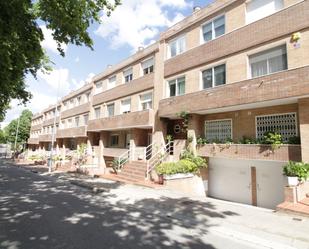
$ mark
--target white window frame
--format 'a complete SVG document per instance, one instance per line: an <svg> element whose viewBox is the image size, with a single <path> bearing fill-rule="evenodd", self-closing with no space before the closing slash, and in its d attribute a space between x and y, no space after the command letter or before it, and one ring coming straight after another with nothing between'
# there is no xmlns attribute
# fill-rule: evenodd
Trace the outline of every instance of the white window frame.
<svg viewBox="0 0 309 249"><path fill-rule="evenodd" d="M111 102L111 103L106 104L106 115L107 117L111 117L115 116L115 102ZM114 106L113 115L109 115L108 106L110 106L113 105Z"/></svg>
<svg viewBox="0 0 309 249"><path fill-rule="evenodd" d="M187 51L187 47L186 34L183 34L173 39L168 42L167 51L168 55L167 53L167 59L169 59L177 56ZM176 44L176 53L173 57L171 54L171 44L174 43ZM179 42L180 40L184 40L184 50L182 51L180 51L180 47Z"/></svg>
<svg viewBox="0 0 309 249"><path fill-rule="evenodd" d="M123 70L123 79L124 83L128 83L132 81L133 79L133 67L128 67L130 68L125 68L127 69ZM130 76L128 79L127 81L126 78L127 77Z"/></svg>
<svg viewBox="0 0 309 249"><path fill-rule="evenodd" d="M153 91L148 91L150 92L145 92L140 94L139 97L139 107L141 108L138 108L142 111L143 110L148 110L153 109L153 96L154 98L153 93ZM146 94L151 94L151 101L142 101L141 98L143 95L148 95ZM151 107L146 109L143 109L143 104L151 102Z"/></svg>
<svg viewBox="0 0 309 249"><path fill-rule="evenodd" d="M260 20L274 14L275 13L281 10L285 7L284 5L284 1L282 0L282 4L281 8L278 9L271 13L266 14L268 15L262 15L264 16L249 21L248 18L248 6L250 3L251 5L253 1L254 1L256 0L250 0L251 1L246 1L245 6L245 20L246 24L250 24ZM257 0L256 1L260 1L261 0Z"/></svg>
<svg viewBox="0 0 309 249"><path fill-rule="evenodd" d="M116 87L117 77L118 76L114 75L110 77L109 76L107 83L107 88L108 90L113 88ZM111 79L116 79L112 82L112 86L111 83Z"/></svg>
<svg viewBox="0 0 309 249"><path fill-rule="evenodd" d="M95 94L94 92L95 95L103 92L103 81L99 81L95 83ZM98 88L97 85L101 85L102 86Z"/></svg>
<svg viewBox="0 0 309 249"><path fill-rule="evenodd" d="M226 34L226 17L225 13L220 15L219 15L203 23L200 27L200 44L203 44L209 42L218 38L221 37ZM224 17L224 20L225 30L224 34L220 35L216 37L215 36L214 21L222 17L223 17ZM212 23L212 39L208 41L205 41L204 38L203 27L208 24Z"/></svg>
<svg viewBox="0 0 309 249"><path fill-rule="evenodd" d="M167 89L166 91L167 95L166 93L166 98L176 97L177 96L181 96L186 94L186 76L184 75L180 75L182 76L178 76L175 78L168 79L166 82L166 89ZM185 90L184 94L179 95L178 92L178 87L179 89L178 83L178 79L181 79L179 78L184 78L185 80ZM175 96L170 96L170 82L172 81L175 80L176 90L175 88L176 93L175 91Z"/></svg>
<svg viewBox="0 0 309 249"><path fill-rule="evenodd" d="M94 108L94 119L100 119L101 117L102 112L101 108L102 110L101 106L97 106L95 107ZM98 115L97 110L100 110L99 117L97 115L97 113Z"/></svg>
<svg viewBox="0 0 309 249"><path fill-rule="evenodd" d="M84 114L83 117L83 124L86 126L88 124L89 118L89 114ZM87 122L85 119L87 116Z"/></svg>
<svg viewBox="0 0 309 249"><path fill-rule="evenodd" d="M289 70L289 66L288 51L288 44L284 43L279 43L269 48L265 48L257 50L251 53L247 54L247 63L248 69L247 71L249 75L248 74L248 79L251 79L265 76L270 75L276 73L282 72L288 70ZM286 47L286 53L287 65L287 69L282 70L280 71L269 73L269 67L268 69L267 67L268 73L260 76L257 76L253 77L252 74L252 69L250 59L250 57L255 55L261 53L277 48L281 47L284 46ZM270 58L267 58L267 62L269 59Z"/></svg>
<svg viewBox="0 0 309 249"><path fill-rule="evenodd" d="M206 90L218 87L221 87L227 85L227 69L226 62L221 62L223 63L219 63L206 68L201 69L200 74L200 89L202 90ZM224 65L225 65L225 84L220 85L216 86L215 84L214 69L216 67L221 66ZM211 69L212 69L212 87L210 88L204 88L203 76L203 72Z"/></svg>
<svg viewBox="0 0 309 249"><path fill-rule="evenodd" d="M75 116L74 119L74 125L75 127L79 127L80 125L80 117L79 116ZM78 123L76 123L76 120L78 120Z"/></svg>
<svg viewBox="0 0 309 249"><path fill-rule="evenodd" d="M206 123L221 121L230 121L231 123L231 141L233 138L233 119L229 118L225 118L227 119L217 119L209 120L205 120L204 125L204 135L206 139Z"/></svg>
<svg viewBox="0 0 309 249"><path fill-rule="evenodd" d="M153 73L155 69L155 58L156 57L152 56L150 57L149 57L141 62L141 66L142 72L143 75L147 75ZM153 62L151 66L145 67L142 65L148 61L152 60L152 62ZM150 69L152 66L152 72L149 71L151 71ZM147 69L147 71L145 74L145 70Z"/></svg>
<svg viewBox="0 0 309 249"><path fill-rule="evenodd" d="M121 109L121 114L124 114L132 112L131 111L132 105L132 101L131 96L130 98L122 99L121 102L121 106L120 111ZM123 102L125 102L126 101L130 101L130 110L128 111L124 111L124 107Z"/></svg>
<svg viewBox="0 0 309 249"><path fill-rule="evenodd" d="M295 128L296 136L299 136L298 123L298 117L297 112L288 112L286 113L276 113L272 114L260 115L255 116L255 127L256 139L258 139L257 123L257 119L260 117L279 116L284 115L295 115L295 124L296 130Z"/></svg>

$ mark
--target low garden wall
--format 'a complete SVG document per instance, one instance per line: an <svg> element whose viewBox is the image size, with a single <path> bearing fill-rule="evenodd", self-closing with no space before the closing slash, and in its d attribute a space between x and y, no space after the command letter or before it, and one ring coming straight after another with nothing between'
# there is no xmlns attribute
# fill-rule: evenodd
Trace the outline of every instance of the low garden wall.
<svg viewBox="0 0 309 249"><path fill-rule="evenodd" d="M197 150L198 155L205 157L219 157L223 158L244 159L269 160L284 161L301 161L301 145L280 145L277 149L272 149L271 145L249 144L207 144L199 146Z"/></svg>

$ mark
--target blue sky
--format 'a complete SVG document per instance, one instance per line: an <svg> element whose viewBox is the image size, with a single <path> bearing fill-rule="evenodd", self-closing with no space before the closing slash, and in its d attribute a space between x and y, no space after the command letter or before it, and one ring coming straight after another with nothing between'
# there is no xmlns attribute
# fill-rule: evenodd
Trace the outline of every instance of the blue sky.
<svg viewBox="0 0 309 249"><path fill-rule="evenodd" d="M6 120L0 125L3 127L8 124L11 120L17 118L23 109L28 108L34 113L43 109L56 102L58 83L60 83L60 96L63 96L73 90L81 86L94 75L103 71L109 64L113 65L131 55L140 46L147 46L158 38L159 33L191 14L193 6L199 6L203 7L214 1L212 0L198 0L194 1L186 0L123 0L121 5L112 13L111 17L102 16L102 24L94 24L88 29L94 43L94 50L84 47L79 47L72 45L62 45L67 55L63 58L56 49L56 43L52 40L51 31L47 30L44 23L40 24L44 34L45 39L42 45L46 50L47 54L54 63L54 70L48 75L39 72L37 80L29 75L26 80L29 90L33 93L33 98L30 103L25 106L18 105L18 101L12 101L11 105L12 109L7 112Z"/></svg>

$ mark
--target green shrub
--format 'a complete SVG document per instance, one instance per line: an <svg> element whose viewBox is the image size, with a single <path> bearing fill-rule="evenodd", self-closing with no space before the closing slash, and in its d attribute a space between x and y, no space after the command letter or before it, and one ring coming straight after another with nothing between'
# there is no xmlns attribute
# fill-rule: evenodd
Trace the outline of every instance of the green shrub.
<svg viewBox="0 0 309 249"><path fill-rule="evenodd" d="M156 172L160 175L172 175L182 173L197 173L199 169L196 164L188 160L181 160L177 162L168 162L162 163L155 168Z"/></svg>
<svg viewBox="0 0 309 249"><path fill-rule="evenodd" d="M302 181L306 180L309 176L309 164L308 164L301 162L296 162L290 161L284 166L283 170L283 174L286 176L294 177L298 177L299 180Z"/></svg>
<svg viewBox="0 0 309 249"><path fill-rule="evenodd" d="M261 143L264 144L270 144L273 150L279 148L283 143L282 137L281 134L275 132L269 131L265 133L264 134L262 140L261 138Z"/></svg>
<svg viewBox="0 0 309 249"><path fill-rule="evenodd" d="M181 159L188 160L194 163L198 168L207 167L207 164L205 159L199 156L195 156L191 151L187 149L186 151L185 149L185 151L181 153L180 158Z"/></svg>

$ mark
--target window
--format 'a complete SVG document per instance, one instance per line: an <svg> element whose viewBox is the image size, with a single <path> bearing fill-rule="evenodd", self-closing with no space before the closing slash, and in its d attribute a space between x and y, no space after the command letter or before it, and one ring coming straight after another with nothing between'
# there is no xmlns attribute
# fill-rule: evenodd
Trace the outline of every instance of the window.
<svg viewBox="0 0 309 249"><path fill-rule="evenodd" d="M111 135L111 140L110 145L113 147L118 146L119 142L119 135Z"/></svg>
<svg viewBox="0 0 309 249"><path fill-rule="evenodd" d="M185 77L181 77L176 79L175 79L168 82L169 97L182 95L185 94Z"/></svg>
<svg viewBox="0 0 309 249"><path fill-rule="evenodd" d="M89 116L90 115L86 114L83 116L84 120L84 125L87 125L88 123Z"/></svg>
<svg viewBox="0 0 309 249"><path fill-rule="evenodd" d="M79 127L79 117L75 117L75 127Z"/></svg>
<svg viewBox="0 0 309 249"><path fill-rule="evenodd" d="M289 138L293 137L298 135L297 126L297 117L296 113L288 113L284 114L278 114L270 115L256 116L256 137L257 139L261 139L266 132L275 132L280 133L284 142L288 142Z"/></svg>
<svg viewBox="0 0 309 249"><path fill-rule="evenodd" d="M116 85L116 76L114 76L108 79L108 84L107 89L110 89L115 87Z"/></svg>
<svg viewBox="0 0 309 249"><path fill-rule="evenodd" d="M227 119L224 120L216 120L206 121L205 124L205 137L207 141L212 142L224 142L228 139L232 139L232 120Z"/></svg>
<svg viewBox="0 0 309 249"><path fill-rule="evenodd" d="M252 0L247 3L246 8L246 21L247 23L251 23L274 13L283 8L283 0Z"/></svg>
<svg viewBox="0 0 309 249"><path fill-rule="evenodd" d="M203 71L202 74L203 85L203 89L205 89L215 87L217 86L226 84L226 68L225 63L224 65L220 65Z"/></svg>
<svg viewBox="0 0 309 249"><path fill-rule="evenodd" d="M86 95L86 102L89 102L90 100L90 92L89 92L87 93L86 93L85 97Z"/></svg>
<svg viewBox="0 0 309 249"><path fill-rule="evenodd" d="M140 99L141 109L143 110L147 110L152 108L152 92L151 92L149 93L148 93L140 95Z"/></svg>
<svg viewBox="0 0 309 249"><path fill-rule="evenodd" d="M287 56L286 45L276 47L256 54L249 56L249 60L251 71L251 77L257 77L284 70L288 69L287 68Z"/></svg>
<svg viewBox="0 0 309 249"><path fill-rule="evenodd" d="M71 99L70 102L70 108L73 108L74 106L74 99Z"/></svg>
<svg viewBox="0 0 309 249"><path fill-rule="evenodd" d="M72 119L68 119L67 122L67 127L70 128L72 127Z"/></svg>
<svg viewBox="0 0 309 249"><path fill-rule="evenodd" d="M129 82L133 80L133 72L132 68L130 68L128 69L123 72L124 78L125 83Z"/></svg>
<svg viewBox="0 0 309 249"><path fill-rule="evenodd" d="M122 100L121 103L121 112L122 114L129 113L131 110L131 99L125 99L127 100Z"/></svg>
<svg viewBox="0 0 309 249"><path fill-rule="evenodd" d="M206 42L214 39L224 34L225 34L225 16L221 16L208 23L204 24L202 27L202 33L204 42Z"/></svg>
<svg viewBox="0 0 309 249"><path fill-rule="evenodd" d="M96 83L95 84L95 94L101 93L103 90L103 83L102 82L98 82Z"/></svg>
<svg viewBox="0 0 309 249"><path fill-rule="evenodd" d="M169 42L168 46L169 50L169 54L168 57L171 58L184 52L185 52L186 46L185 36L181 36L183 37L176 38L176 39Z"/></svg>
<svg viewBox="0 0 309 249"><path fill-rule="evenodd" d="M65 126L65 121L64 119L61 123L61 128L63 129L67 128Z"/></svg>
<svg viewBox="0 0 309 249"><path fill-rule="evenodd" d="M77 99L77 105L80 105L81 103L81 96L78 96Z"/></svg>
<svg viewBox="0 0 309 249"><path fill-rule="evenodd" d="M107 107L107 113L108 117L114 116L114 109L115 105L113 102L112 104L108 104Z"/></svg>
<svg viewBox="0 0 309 249"><path fill-rule="evenodd" d="M101 107L97 107L94 109L95 113L95 118L98 119L100 118L101 114Z"/></svg>
<svg viewBox="0 0 309 249"><path fill-rule="evenodd" d="M154 70L154 59L153 57L151 58L146 60L142 62L143 75L146 75L152 73Z"/></svg>

